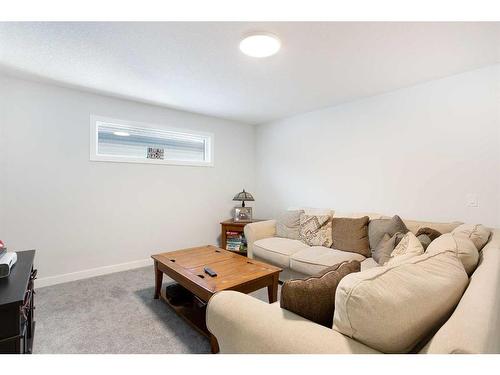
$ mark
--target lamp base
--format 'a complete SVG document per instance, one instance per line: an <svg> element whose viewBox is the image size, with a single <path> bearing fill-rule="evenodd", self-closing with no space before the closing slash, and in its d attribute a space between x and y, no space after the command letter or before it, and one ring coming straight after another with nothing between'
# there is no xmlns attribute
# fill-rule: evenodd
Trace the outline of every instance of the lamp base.
<svg viewBox="0 0 500 375"><path fill-rule="evenodd" d="M243 207L235 207L234 212L234 221L237 222L251 222L252 220L252 207L247 207L241 206Z"/></svg>

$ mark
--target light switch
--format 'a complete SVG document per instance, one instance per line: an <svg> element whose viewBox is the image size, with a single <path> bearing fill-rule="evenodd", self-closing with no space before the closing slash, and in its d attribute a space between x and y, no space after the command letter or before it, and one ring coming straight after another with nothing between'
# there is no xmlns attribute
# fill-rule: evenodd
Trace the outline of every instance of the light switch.
<svg viewBox="0 0 500 375"><path fill-rule="evenodd" d="M477 193L470 193L466 195L466 203L468 207L478 207L478 197Z"/></svg>

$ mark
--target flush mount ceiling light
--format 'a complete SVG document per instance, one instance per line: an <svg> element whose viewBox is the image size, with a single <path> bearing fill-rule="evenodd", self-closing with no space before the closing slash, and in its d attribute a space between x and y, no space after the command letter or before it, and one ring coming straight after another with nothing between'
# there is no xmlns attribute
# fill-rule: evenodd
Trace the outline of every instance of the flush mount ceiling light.
<svg viewBox="0 0 500 375"><path fill-rule="evenodd" d="M245 54L249 56L254 57L260 58L267 57L273 55L278 52L281 46L280 40L275 36L271 34L267 33L254 33L256 34L249 35L242 39L239 45L240 50Z"/></svg>
<svg viewBox="0 0 500 375"><path fill-rule="evenodd" d="M117 136L121 136L126 137L131 135L127 132L123 131L116 131L112 133Z"/></svg>

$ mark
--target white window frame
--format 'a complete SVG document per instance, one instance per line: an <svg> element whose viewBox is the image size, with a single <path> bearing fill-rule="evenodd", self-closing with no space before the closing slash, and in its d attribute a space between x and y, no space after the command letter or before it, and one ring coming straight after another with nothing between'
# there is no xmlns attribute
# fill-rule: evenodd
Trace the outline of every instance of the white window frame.
<svg viewBox="0 0 500 375"><path fill-rule="evenodd" d="M95 115L90 115L90 161L110 162L137 163L188 166L193 166L214 167L214 134L206 132L177 128L163 125L147 123L118 119ZM205 161L190 161L174 160L146 159L124 156L106 155L98 154L98 122L149 129L157 129L178 132L184 134L205 136L208 140L205 150Z"/></svg>

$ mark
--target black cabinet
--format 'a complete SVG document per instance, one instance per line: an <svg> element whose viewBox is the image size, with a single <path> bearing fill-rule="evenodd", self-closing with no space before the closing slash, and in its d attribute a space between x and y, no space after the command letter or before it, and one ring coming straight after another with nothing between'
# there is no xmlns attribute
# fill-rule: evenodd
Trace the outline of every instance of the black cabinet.
<svg viewBox="0 0 500 375"><path fill-rule="evenodd" d="M32 352L35 325L34 316L34 280L36 277L36 271L33 266L35 253L35 250L17 252L17 262L12 268L10 275L4 278L0 278L0 353L11 353L28 354Z"/></svg>

